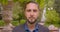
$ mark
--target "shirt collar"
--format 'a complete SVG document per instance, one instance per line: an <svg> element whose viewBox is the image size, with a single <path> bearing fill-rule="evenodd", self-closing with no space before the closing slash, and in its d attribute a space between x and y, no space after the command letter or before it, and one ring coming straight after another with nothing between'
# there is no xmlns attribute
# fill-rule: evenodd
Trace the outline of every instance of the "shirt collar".
<svg viewBox="0 0 60 32"><path fill-rule="evenodd" d="M39 25L37 24L36 23L35 28L34 30L38 30L39 29ZM25 29L25 30L29 30L27 24L24 25Z"/></svg>

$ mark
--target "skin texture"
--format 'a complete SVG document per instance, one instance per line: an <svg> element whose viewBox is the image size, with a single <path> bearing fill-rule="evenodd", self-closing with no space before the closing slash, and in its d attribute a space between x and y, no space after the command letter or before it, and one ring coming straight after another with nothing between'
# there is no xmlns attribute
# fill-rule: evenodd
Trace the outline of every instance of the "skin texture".
<svg viewBox="0 0 60 32"><path fill-rule="evenodd" d="M39 12L38 5L34 3L30 3L26 5L25 14L25 15L27 19L28 28L32 31L33 29L34 31L36 21L39 15Z"/></svg>

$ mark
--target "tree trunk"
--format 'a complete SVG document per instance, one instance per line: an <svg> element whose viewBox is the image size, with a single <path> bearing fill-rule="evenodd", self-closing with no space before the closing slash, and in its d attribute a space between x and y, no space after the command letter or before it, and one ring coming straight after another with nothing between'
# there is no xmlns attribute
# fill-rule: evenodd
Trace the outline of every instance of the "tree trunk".
<svg viewBox="0 0 60 32"><path fill-rule="evenodd" d="M12 30L13 26L11 24L12 17L12 13L13 1L11 1L9 0L7 5L3 5L2 17L2 18L4 21L6 25L4 27L3 31L8 31Z"/></svg>
<svg viewBox="0 0 60 32"><path fill-rule="evenodd" d="M6 24L11 22L12 18L12 10L13 2L12 1L8 1L8 4L7 5L3 5L2 17Z"/></svg>

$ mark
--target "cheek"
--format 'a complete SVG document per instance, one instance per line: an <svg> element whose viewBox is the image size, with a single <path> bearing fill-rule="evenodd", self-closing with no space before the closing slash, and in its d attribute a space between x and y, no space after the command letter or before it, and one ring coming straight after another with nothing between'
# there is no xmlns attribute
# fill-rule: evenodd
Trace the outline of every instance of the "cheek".
<svg viewBox="0 0 60 32"><path fill-rule="evenodd" d="M26 17L30 17L30 13L26 12L25 15Z"/></svg>
<svg viewBox="0 0 60 32"><path fill-rule="evenodd" d="M39 14L40 13L35 13L35 17L37 18Z"/></svg>

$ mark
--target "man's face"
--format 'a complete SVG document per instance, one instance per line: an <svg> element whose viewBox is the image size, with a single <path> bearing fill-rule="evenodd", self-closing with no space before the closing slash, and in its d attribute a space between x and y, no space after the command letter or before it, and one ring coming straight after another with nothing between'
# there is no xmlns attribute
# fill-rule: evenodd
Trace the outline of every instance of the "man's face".
<svg viewBox="0 0 60 32"><path fill-rule="evenodd" d="M38 5L33 3L28 3L30 4L27 4L25 11L25 15L28 21L28 22L32 24L36 22L35 20L37 20L39 13Z"/></svg>

